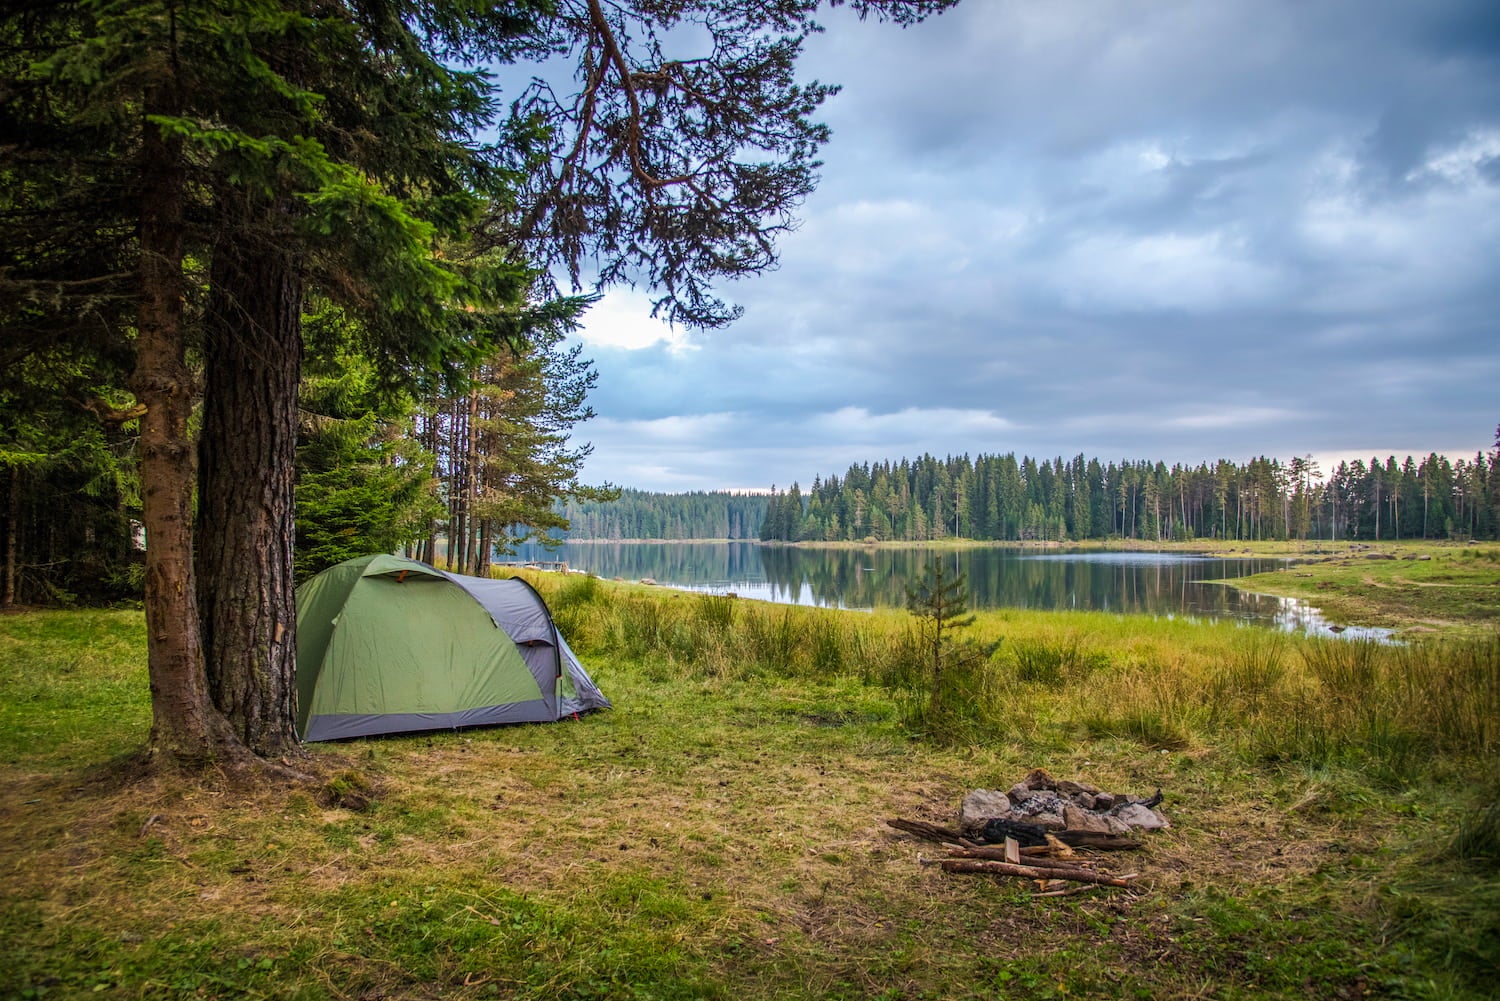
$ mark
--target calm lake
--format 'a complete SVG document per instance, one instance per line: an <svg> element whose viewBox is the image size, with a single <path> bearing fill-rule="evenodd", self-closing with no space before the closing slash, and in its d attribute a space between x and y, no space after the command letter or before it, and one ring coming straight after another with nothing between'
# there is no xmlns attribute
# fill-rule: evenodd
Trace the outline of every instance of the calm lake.
<svg viewBox="0 0 1500 1001"><path fill-rule="evenodd" d="M1066 609L1243 621L1300 632L1333 634L1328 621L1302 601L1239 592L1216 581L1282 568L1287 562L1273 559L1221 559L1177 553L1121 552L1047 553L1032 549L980 548L941 552L921 548L813 549L762 546L746 542L620 543L569 543L551 553L534 544L524 547L512 560L563 560L572 568L610 579L651 579L664 586L786 603L858 609L904 606L906 590L930 560L939 559L966 576L971 609L1011 607L1051 610ZM1387 631L1350 628L1343 635L1382 635Z"/></svg>

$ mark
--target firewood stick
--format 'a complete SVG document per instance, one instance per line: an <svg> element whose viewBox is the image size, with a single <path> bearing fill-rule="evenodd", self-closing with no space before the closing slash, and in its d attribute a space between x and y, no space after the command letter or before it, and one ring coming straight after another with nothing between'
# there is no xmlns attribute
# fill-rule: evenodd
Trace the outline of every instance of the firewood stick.
<svg viewBox="0 0 1500 1001"><path fill-rule="evenodd" d="M1110 835L1084 831L1064 831L1047 833L1048 844L1041 846L1022 846L1019 851L1024 855L1032 855L1058 853L1071 854L1073 848L1088 848L1102 850L1137 850L1143 847L1142 843L1124 835ZM965 837L958 837L957 841L966 846L975 846L981 844ZM887 821L893 826L899 826L893 821Z"/></svg>
<svg viewBox="0 0 1500 1001"><path fill-rule="evenodd" d="M1076 895L1093 891L1095 887L1091 885L1082 885L1066 889L1052 890L1042 892L1034 893L1032 897L1060 897Z"/></svg>
<svg viewBox="0 0 1500 1001"><path fill-rule="evenodd" d="M963 838L963 832L941 827L927 822L898 819L889 819L885 822L892 828L924 838L940 842L957 842Z"/></svg>
<svg viewBox="0 0 1500 1001"><path fill-rule="evenodd" d="M1021 864L1040 869L1067 871L1091 871L1090 863L1073 860L1059 860L1043 857L1029 857L1025 863L1016 863L1007 858L1003 848L991 846L978 846L973 848L965 847L949 847L950 857L966 859L980 859L1009 862L1013 864Z"/></svg>
<svg viewBox="0 0 1500 1001"><path fill-rule="evenodd" d="M1142 843L1123 835L1110 835L1081 831L1060 831L1053 834L1061 842L1072 847L1084 847L1105 850L1137 850L1143 847ZM887 819L886 824L895 829L944 844L966 840L965 832L920 821L897 819ZM1035 846L1023 846L1020 851L1024 855L1049 851L1051 847Z"/></svg>
<svg viewBox="0 0 1500 1001"><path fill-rule="evenodd" d="M942 846L956 857L990 859L1001 861L1011 861L1006 856L1006 851L1002 846L976 844L972 842L963 842L957 845ZM1062 862L1039 853L1024 855L1029 861L1015 864L1029 864L1058 863L1071 866L1079 866L1080 862L1071 860ZM1023 847L1022 853L1026 854Z"/></svg>
<svg viewBox="0 0 1500 1001"><path fill-rule="evenodd" d="M948 859L940 863L944 871L958 873L990 873L1017 876L1029 879L1059 879L1117 887L1130 887L1130 883L1123 879L1084 870L1073 872L1039 868L1027 865L1016 865L998 861L966 859Z"/></svg>
<svg viewBox="0 0 1500 1001"><path fill-rule="evenodd" d="M1052 845L1041 845L1039 846L1020 846L1019 853L1023 856L1049 856L1056 850ZM984 849L992 846L964 838L958 840L957 847L972 849ZM950 843L943 846L949 848L956 847ZM1065 850L1068 846L1062 846Z"/></svg>

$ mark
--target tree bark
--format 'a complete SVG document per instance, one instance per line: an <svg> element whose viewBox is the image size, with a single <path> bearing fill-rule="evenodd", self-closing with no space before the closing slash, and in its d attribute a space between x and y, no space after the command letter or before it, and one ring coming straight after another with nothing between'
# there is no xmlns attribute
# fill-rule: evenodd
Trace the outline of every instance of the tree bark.
<svg viewBox="0 0 1500 1001"><path fill-rule="evenodd" d="M8 477L4 560L3 581L0 585L0 607L12 607L16 600L16 580L19 545L19 526L21 510L21 470L17 465L7 468Z"/></svg>
<svg viewBox="0 0 1500 1001"><path fill-rule="evenodd" d="M477 506L479 483L482 474L478 446L479 433L476 426L478 414L478 389L471 388L467 395L467 409L465 417L466 461L465 500L465 562L458 567L459 572L477 576L479 564L478 541L479 532Z"/></svg>
<svg viewBox="0 0 1500 1001"><path fill-rule="evenodd" d="M467 526L463 515L464 485L464 462L467 455L466 446L462 444L461 413L458 398L448 400L447 415L448 419L447 452L449 464L447 489L449 511L446 538L446 564L449 569L456 569L463 557L462 541L466 536Z"/></svg>
<svg viewBox="0 0 1500 1001"><path fill-rule="evenodd" d="M491 518L483 518L480 523L479 542L474 576L485 577L490 576L491 556L493 548L493 536L494 524Z"/></svg>
<svg viewBox="0 0 1500 1001"><path fill-rule="evenodd" d="M245 746L263 758L295 753L295 600L292 561L297 394L302 356L300 329L302 282L298 265L272 242L283 212L272 206L246 210L248 227L233 226L214 248L206 337L206 393L200 449L197 571L208 683L215 703Z"/></svg>
<svg viewBox="0 0 1500 1001"><path fill-rule="evenodd" d="M434 405L431 415L422 419L421 439L425 448L432 456L440 456L440 440L439 427L441 411L440 407ZM424 538L419 542L416 559L432 566L435 562L437 522L434 518L428 525L428 530ZM434 467L434 476L439 487L441 484L441 469Z"/></svg>
<svg viewBox="0 0 1500 1001"><path fill-rule="evenodd" d="M162 136L156 127L146 126L141 145L140 308L131 389L146 409L140 427L143 526L146 534L144 597L153 720L147 758L154 765L201 767L234 750L233 736L209 699L200 634L194 572L192 515L194 458L188 425L193 402L193 380L186 364L183 330L183 206L186 185L179 140ZM160 110L160 104L148 98L147 111Z"/></svg>

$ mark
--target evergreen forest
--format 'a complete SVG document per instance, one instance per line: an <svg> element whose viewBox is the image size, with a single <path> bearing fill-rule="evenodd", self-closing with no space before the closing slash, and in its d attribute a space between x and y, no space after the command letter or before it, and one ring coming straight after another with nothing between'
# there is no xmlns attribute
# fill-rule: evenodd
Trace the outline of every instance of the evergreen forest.
<svg viewBox="0 0 1500 1001"><path fill-rule="evenodd" d="M1261 457L1240 465L1227 460L1190 466L1145 461L1107 462L1084 458L1040 460L1008 454L919 459L851 465L843 476L818 477L805 495L797 484L770 497L759 538L766 541L923 541L948 538L1001 541L1105 539L1164 540L1295 540L1494 539L1500 531L1500 449L1451 462L1446 456L1342 462L1326 476L1309 456L1283 461Z"/></svg>
<svg viewBox="0 0 1500 1001"><path fill-rule="evenodd" d="M577 540L756 539L775 542L926 541L957 538L982 541L1058 541L1113 538L1147 541L1192 540L1308 540L1494 539L1500 531L1500 449L1455 461L1441 455L1342 462L1326 475L1309 456L1284 461L1262 457L1240 464L1225 460L1193 466L1146 461L1104 462L1096 458L1040 460L1008 454L854 463L841 475L817 476L807 493L797 484L761 495L720 492L664 493L624 489L615 501L573 495L558 505L557 514L569 527L551 534Z"/></svg>
<svg viewBox="0 0 1500 1001"><path fill-rule="evenodd" d="M604 501L578 496L572 496L558 506L558 513L567 524L566 537L574 539L597 540L678 540L701 539L753 540L761 537L771 499L770 495L712 491L668 493L623 489L616 500Z"/></svg>

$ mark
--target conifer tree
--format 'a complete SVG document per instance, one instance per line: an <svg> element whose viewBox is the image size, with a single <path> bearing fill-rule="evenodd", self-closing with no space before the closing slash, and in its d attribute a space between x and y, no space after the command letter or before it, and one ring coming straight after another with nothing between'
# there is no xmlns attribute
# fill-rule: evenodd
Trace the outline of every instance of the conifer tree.
<svg viewBox="0 0 1500 1001"><path fill-rule="evenodd" d="M69 265L73 287L121 288L126 323L61 325L52 332L82 339L99 327L134 369L128 381L142 418L140 444L147 551L145 587L153 700L152 759L163 764L246 763L246 751L271 757L292 747L291 471L303 288L315 277L329 295L370 312L366 328L381 343L384 375L434 369L494 314L464 308L513 298L531 275L525 268L478 271L433 256L435 234L462 228L482 214L483 184L502 175L461 141L465 128L488 116L483 78L447 69L438 58L466 41L480 57L501 54L500 38L524 28L512 4L501 14L443 5L334 4L313 8L270 0L83 0L6 11L0 30L27 43L7 53L28 99L13 109L26 142L3 169L41 178L87 140L96 144L90 170L66 173L72 188L47 205L93 205L92 225L80 227L95 272ZM198 389L191 355L202 346L207 378L197 532L193 523L195 459L188 421ZM20 256L19 281L47 282L67 254ZM102 272L111 245L97 233L123 244L124 279ZM198 310L201 260L210 263L206 339Z"/></svg>
<svg viewBox="0 0 1500 1001"><path fill-rule="evenodd" d="M930 689L929 710L935 719L940 707L946 672L951 660L952 638L946 634L973 624L975 617L968 613L966 582L963 573L947 576L941 559L933 559L927 563L922 575L907 593L908 608L919 620L924 651L927 659Z"/></svg>
<svg viewBox="0 0 1500 1001"><path fill-rule="evenodd" d="M808 118L827 88L795 85L792 64L818 2L698 0L683 4L577 2L481 5L459 0L202 0L68 0L8 7L0 17L6 60L26 98L7 110L29 147L0 166L39 179L81 149L94 152L53 205L93 207L87 254L32 255L18 272L21 281L50 280L65 256L69 281L116 293L131 324L94 324L133 372L128 381L141 415L142 516L148 539L145 585L153 698L152 759L164 764L249 763L247 753L271 758L291 748L291 515L296 386L301 362L300 313L311 291L360 314L370 357L391 385L450 377L518 331L512 321L534 274L516 252L524 245L546 261L598 258L604 282L641 278L674 300L673 317L708 325L729 318L707 287L715 278L761 271L774 260L773 242L812 183L813 153L827 133ZM495 117L493 84L473 67L572 48L584 87L558 119L532 101L488 149L473 140ZM694 78L699 65L664 59L657 41L688 20L711 26L719 84ZM948 0L852 0L851 7L904 22L948 5ZM189 432L200 348L206 388L200 469ZM550 136L570 144L538 160L531 141ZM508 195L512 180L541 176L521 200ZM767 163L741 163L741 148L765 151ZM632 38L647 40L642 60L628 52Z"/></svg>
<svg viewBox="0 0 1500 1001"><path fill-rule="evenodd" d="M414 433L415 403L406 395L379 392L372 368L365 359L350 354L323 355L314 352L300 387L296 479L296 544L294 548L294 572L298 583L346 559L374 552L391 552L426 535L431 523L443 511L434 486L434 457L423 448Z"/></svg>
<svg viewBox="0 0 1500 1001"><path fill-rule="evenodd" d="M462 395L433 402L428 416L449 504L447 527L449 563L453 569L482 576L487 574L492 551L512 552L515 546L535 536L545 545L557 544L552 532L569 528L565 507L568 500L606 502L620 496L612 486L590 487L577 482L581 463L592 452L592 445L570 443L571 429L595 416L585 400L598 379L591 362L581 357L582 346L562 349L563 327L537 321L523 345L501 349L475 368Z"/></svg>

